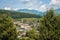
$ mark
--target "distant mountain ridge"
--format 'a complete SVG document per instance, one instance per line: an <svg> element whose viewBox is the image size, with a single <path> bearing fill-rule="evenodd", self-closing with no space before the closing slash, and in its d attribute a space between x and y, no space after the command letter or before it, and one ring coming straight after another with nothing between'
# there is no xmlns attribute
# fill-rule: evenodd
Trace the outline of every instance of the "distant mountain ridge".
<svg viewBox="0 0 60 40"><path fill-rule="evenodd" d="M9 14L7 15L13 18L19 18L17 19L22 18L39 18L45 14L47 12L42 12L35 10L24 9L16 10L17 11L11 10L1 10L0 8L0 14ZM60 8L53 11L55 11L55 13L60 14Z"/></svg>
<svg viewBox="0 0 60 40"><path fill-rule="evenodd" d="M40 11L34 10L25 9L16 10L19 12L24 12L32 14L35 14L41 16L45 13L41 12L38 12Z"/></svg>
<svg viewBox="0 0 60 40"><path fill-rule="evenodd" d="M58 9L56 9L55 12L59 14L60 14L60 8Z"/></svg>
<svg viewBox="0 0 60 40"><path fill-rule="evenodd" d="M34 14L41 16L42 16L47 12L42 12L35 10L24 9L20 9L16 11L19 12L23 12L27 13ZM55 9L54 12L58 14L60 14L60 7L59 9Z"/></svg>
<svg viewBox="0 0 60 40"><path fill-rule="evenodd" d="M31 14L23 12L19 12L8 10L0 10L0 16L2 14L6 14L11 17L15 19L26 18L39 18L41 17L35 14Z"/></svg>

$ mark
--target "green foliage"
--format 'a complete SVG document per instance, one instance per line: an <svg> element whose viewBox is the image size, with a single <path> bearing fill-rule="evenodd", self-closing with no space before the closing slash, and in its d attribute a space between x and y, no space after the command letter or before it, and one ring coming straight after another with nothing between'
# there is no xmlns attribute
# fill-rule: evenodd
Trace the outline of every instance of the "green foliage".
<svg viewBox="0 0 60 40"><path fill-rule="evenodd" d="M56 15L58 16L54 15L54 14L53 10L49 10L45 16L41 18L40 17L40 22L38 30L39 30L40 34L40 40L60 40L60 16Z"/></svg>
<svg viewBox="0 0 60 40"><path fill-rule="evenodd" d="M23 38L19 40L34 40L34 39L26 37L21 37Z"/></svg>
<svg viewBox="0 0 60 40"><path fill-rule="evenodd" d="M26 13L13 11L4 10L0 10L0 14L6 14L11 17L15 19L26 18L40 18L40 16L33 14Z"/></svg>
<svg viewBox="0 0 60 40"><path fill-rule="evenodd" d="M27 32L26 36L32 40L39 40L39 32L33 28L32 27L32 30L28 31L30 32Z"/></svg>
<svg viewBox="0 0 60 40"><path fill-rule="evenodd" d="M26 40L60 40L60 15L55 15L53 10L52 9L48 11L47 11L46 15L44 15L41 19L40 17L39 23L40 23L38 28L38 32L37 33L36 29L33 29L28 32L27 31L26 37L29 37L26 39L25 37L21 39Z"/></svg>
<svg viewBox="0 0 60 40"><path fill-rule="evenodd" d="M0 40L17 40L17 36L16 29L13 24L13 22L10 17L6 16L8 15L2 14L4 15L0 15Z"/></svg>
<svg viewBox="0 0 60 40"><path fill-rule="evenodd" d="M30 17L29 19L27 19L27 20L29 20L30 22L33 22L33 23L39 20L39 27L36 29L33 28L31 30L27 32L26 36L22 37L22 39L20 39L20 40L60 40L60 15L55 15L53 10L49 10L49 11L47 11L47 14L45 15L42 18L40 18L40 20L39 19L37 20L37 19L32 19L33 21L31 21ZM3 13L3 15L0 15L0 40L19 40L17 39L17 32L16 32L16 28L14 27L13 21L11 20L11 18L9 17L8 16L11 16L13 18L15 17L16 18L17 17L17 18L24 18L23 20L25 20L26 21L26 19L24 17L27 17L28 18L28 16L25 15L25 13L21 14L17 12L13 12L11 11L11 14L10 14L10 11L7 11L8 16L4 14L6 11L4 10L4 13L3 10L2 11L0 10L0 13ZM29 14L30 16L29 17L32 16ZM22 17L21 15L23 15ZM37 29L39 30L37 31ZM25 16L23 17L23 16ZM24 15L23 14L24 14ZM18 17L17 17L18 16ZM20 16L21 16L21 17ZM36 21L35 20L36 20Z"/></svg>

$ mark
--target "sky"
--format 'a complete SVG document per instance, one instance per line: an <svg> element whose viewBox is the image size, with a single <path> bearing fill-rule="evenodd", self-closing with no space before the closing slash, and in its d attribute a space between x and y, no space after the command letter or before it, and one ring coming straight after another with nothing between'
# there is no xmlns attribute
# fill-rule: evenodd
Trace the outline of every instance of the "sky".
<svg viewBox="0 0 60 40"><path fill-rule="evenodd" d="M60 8L60 0L0 0L0 9L11 10L16 10L23 9L36 10L43 12L47 10L48 9L52 8L56 9Z"/></svg>

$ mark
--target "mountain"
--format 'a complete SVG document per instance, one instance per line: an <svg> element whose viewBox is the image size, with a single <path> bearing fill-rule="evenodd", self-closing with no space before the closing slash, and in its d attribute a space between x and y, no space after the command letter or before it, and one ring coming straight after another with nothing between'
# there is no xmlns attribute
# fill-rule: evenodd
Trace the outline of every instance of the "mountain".
<svg viewBox="0 0 60 40"><path fill-rule="evenodd" d="M58 9L56 9L55 12L59 14L60 14L60 8Z"/></svg>
<svg viewBox="0 0 60 40"><path fill-rule="evenodd" d="M4 10L0 9L0 16L2 14L6 14L11 17L15 19L24 18L39 18L45 14L47 12L40 12L36 10L34 10L22 9L16 11L10 10ZM55 11L55 13L60 14L60 8L53 11Z"/></svg>
<svg viewBox="0 0 60 40"><path fill-rule="evenodd" d="M6 10L0 10L0 16L2 14L6 14L11 17L15 19L26 18L39 18L41 17L35 14L32 14L21 12L12 11L8 10L10 11Z"/></svg>
<svg viewBox="0 0 60 40"><path fill-rule="evenodd" d="M45 13L35 10L23 9L19 9L21 10L17 10L17 12L23 12L27 13L34 14L41 16Z"/></svg>
<svg viewBox="0 0 60 40"><path fill-rule="evenodd" d="M16 11L19 12L23 12L27 13L34 14L41 16L42 16L47 12L42 12L35 10L24 9L20 9ZM54 12L58 14L60 14L60 7L59 9L55 9Z"/></svg>

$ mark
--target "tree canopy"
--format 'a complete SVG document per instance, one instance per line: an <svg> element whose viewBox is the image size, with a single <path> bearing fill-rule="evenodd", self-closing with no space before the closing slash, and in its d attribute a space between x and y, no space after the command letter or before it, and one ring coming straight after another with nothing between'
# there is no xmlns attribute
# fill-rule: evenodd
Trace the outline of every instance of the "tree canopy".
<svg viewBox="0 0 60 40"><path fill-rule="evenodd" d="M17 40L17 34L15 26L13 24L13 20L12 22L11 18L4 14L3 14L1 15L0 16L0 40Z"/></svg>
<svg viewBox="0 0 60 40"><path fill-rule="evenodd" d="M39 30L40 34L40 40L60 40L60 16L56 15L55 15L53 10L49 10L46 15L44 15L41 19L40 17L40 22L38 30Z"/></svg>

